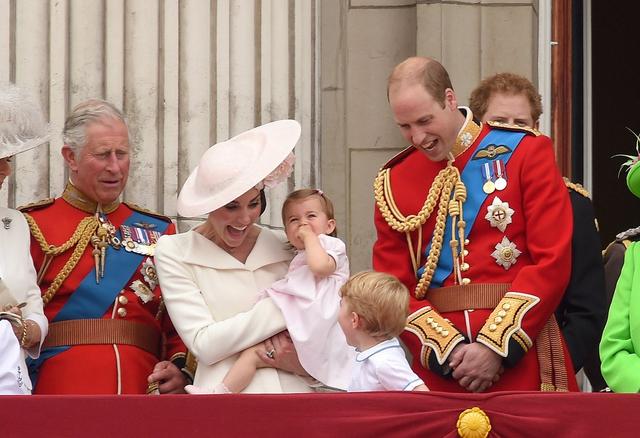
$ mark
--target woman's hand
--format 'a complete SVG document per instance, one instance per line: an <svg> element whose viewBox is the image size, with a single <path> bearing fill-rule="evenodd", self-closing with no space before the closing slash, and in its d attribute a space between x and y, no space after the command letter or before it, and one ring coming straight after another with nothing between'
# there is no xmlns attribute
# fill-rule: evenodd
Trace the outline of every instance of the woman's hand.
<svg viewBox="0 0 640 438"><path fill-rule="evenodd" d="M21 308L16 305L5 305L2 310L16 315L25 323L22 319L22 313ZM23 334L23 329L22 325L14 324L12 322L11 326L14 333L19 342L21 341Z"/></svg>
<svg viewBox="0 0 640 438"><path fill-rule="evenodd" d="M272 367L276 368L302 376L309 376L300 363L294 345L287 331L284 331L264 341L265 351L258 351L258 354L263 361Z"/></svg>

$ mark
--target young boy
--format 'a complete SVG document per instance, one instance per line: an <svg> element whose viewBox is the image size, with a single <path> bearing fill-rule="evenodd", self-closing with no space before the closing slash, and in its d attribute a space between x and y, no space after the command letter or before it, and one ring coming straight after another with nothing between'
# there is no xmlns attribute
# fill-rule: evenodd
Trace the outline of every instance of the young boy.
<svg viewBox="0 0 640 438"><path fill-rule="evenodd" d="M417 390L428 391L427 385L411 370L397 337L404 329L408 312L409 293L406 287L395 277L389 274L374 272L362 272L350 278L340 289L342 299L338 317L338 321L344 333L348 344L356 348L357 354L351 382L347 391Z"/></svg>

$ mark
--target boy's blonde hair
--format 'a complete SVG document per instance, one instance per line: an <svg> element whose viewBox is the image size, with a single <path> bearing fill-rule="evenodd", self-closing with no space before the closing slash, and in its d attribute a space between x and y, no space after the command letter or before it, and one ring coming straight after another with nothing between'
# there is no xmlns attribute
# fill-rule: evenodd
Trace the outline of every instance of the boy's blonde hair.
<svg viewBox="0 0 640 438"><path fill-rule="evenodd" d="M289 205L295 202L299 202L305 199L313 196L317 196L321 203L324 212L329 220L335 220L334 207L332 201L320 190L316 189L302 188L294 191L288 194L283 204L281 214L283 223L286 223L286 216L285 218L286 211ZM329 235L333 237L337 237L337 227L334 227L334 230Z"/></svg>
<svg viewBox="0 0 640 438"><path fill-rule="evenodd" d="M371 336L389 339L398 336L404 329L408 313L409 301L409 290L395 276L381 272L365 271L352 276L340 289L342 300L346 300L349 310L359 315L363 322L363 329Z"/></svg>

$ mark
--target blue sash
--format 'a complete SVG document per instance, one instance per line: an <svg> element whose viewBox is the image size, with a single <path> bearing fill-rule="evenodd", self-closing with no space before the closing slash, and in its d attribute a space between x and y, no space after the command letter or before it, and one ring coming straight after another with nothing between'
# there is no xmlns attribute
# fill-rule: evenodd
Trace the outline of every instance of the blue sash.
<svg viewBox="0 0 640 438"><path fill-rule="evenodd" d="M466 223L465 232L465 239L468 238L478 214L488 195L482 189L483 182L482 173L483 164L494 160L487 158L473 159L478 151L492 144L507 146L511 151L496 156L506 165L522 139L527 134L523 132L492 129L479 144L461 173L461 178L467 190L467 198L463 206L463 218ZM429 288L441 287L443 283L453 272L453 260L452 251L449 243L452 237L451 221L448 216L446 223L440 257ZM431 240L424 251L425 260L431 248ZM417 274L419 279L424 271L424 266L420 266Z"/></svg>
<svg viewBox="0 0 640 438"><path fill-rule="evenodd" d="M96 285L95 276L95 267L87 274L56 316L51 322L79 319L101 318L114 301L122 289L126 287L128 282L139 267L142 259L146 256L121 249L115 250L110 245L107 249L105 275ZM27 358L30 377L34 388L37 381L39 367L48 359L71 348L69 347L54 347L42 351L38 359ZM122 224L131 226L138 222L144 222L156 225L154 230L164 234L169 225L166 221L134 211ZM119 226L115 235L122 240Z"/></svg>
<svg viewBox="0 0 640 438"><path fill-rule="evenodd" d="M105 271L107 275L101 279L98 285L95 280L95 266L85 277L52 322L78 319L101 318L130 279L139 267L142 259L146 256L132 252L127 252L123 248L116 250L110 246L107 249ZM137 222L144 222L154 224L157 232L164 233L169 224L165 221L149 216L134 212L122 224L130 226ZM121 240L119 227L115 235Z"/></svg>

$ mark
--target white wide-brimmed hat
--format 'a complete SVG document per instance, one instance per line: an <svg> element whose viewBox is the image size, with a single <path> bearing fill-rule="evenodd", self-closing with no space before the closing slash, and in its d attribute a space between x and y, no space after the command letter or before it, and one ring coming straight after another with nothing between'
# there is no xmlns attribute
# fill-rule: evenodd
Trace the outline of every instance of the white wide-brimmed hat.
<svg viewBox="0 0 640 438"><path fill-rule="evenodd" d="M177 210L181 216L192 217L207 214L227 204L263 182L268 188L284 180L289 175L293 162L292 152L300 136L301 125L296 120L280 120L263 125L242 133L226 141L213 145L203 154L198 165L189 176L178 197Z"/></svg>
<svg viewBox="0 0 640 438"><path fill-rule="evenodd" d="M41 108L37 101L25 90L13 84L6 83L0 85L0 159L5 158L41 145L49 141L50 133Z"/></svg>

